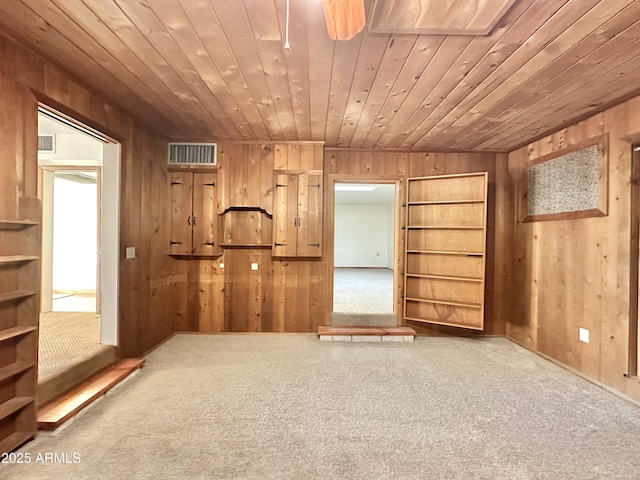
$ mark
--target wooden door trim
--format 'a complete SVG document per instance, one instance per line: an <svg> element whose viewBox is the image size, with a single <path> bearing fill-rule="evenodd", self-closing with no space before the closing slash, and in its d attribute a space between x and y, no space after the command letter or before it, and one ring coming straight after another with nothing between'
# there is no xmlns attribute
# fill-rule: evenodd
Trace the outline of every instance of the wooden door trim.
<svg viewBox="0 0 640 480"><path fill-rule="evenodd" d="M403 310L398 289L400 282L399 276L403 259L403 247L404 241L401 234L402 217L403 189L404 175L351 174L327 174L324 181L324 199L323 254L325 261L324 277L325 293L325 315L324 324L331 325L331 317L333 310L334 282L335 222L335 183L364 184L395 184L394 253L394 307L397 321L397 325L402 325Z"/></svg>
<svg viewBox="0 0 640 480"><path fill-rule="evenodd" d="M42 171L49 171L53 173L60 171L96 171L97 211L97 238L96 293L96 313L101 314L101 290L102 238L102 167L98 165L90 165L86 166L80 165L62 165L49 164L45 165L38 165L38 197L42 199L43 189L43 180Z"/></svg>
<svg viewBox="0 0 640 480"><path fill-rule="evenodd" d="M639 315L640 305L639 281L640 271L640 150L634 150L640 147L640 142L632 147L631 210L630 255L630 260L629 264L630 272L629 326L629 340L628 351L629 355L628 370L628 375L633 376L638 376L638 356L640 348L639 325L640 320Z"/></svg>

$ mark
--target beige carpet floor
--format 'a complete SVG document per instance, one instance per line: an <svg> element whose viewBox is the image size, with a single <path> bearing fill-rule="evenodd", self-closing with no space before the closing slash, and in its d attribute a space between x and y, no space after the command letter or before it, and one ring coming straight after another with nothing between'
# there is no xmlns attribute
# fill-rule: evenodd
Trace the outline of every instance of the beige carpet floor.
<svg viewBox="0 0 640 480"><path fill-rule="evenodd" d="M40 315L39 353L38 364L38 381L43 382L57 375L73 366L93 357L110 348L100 344L100 315L95 313L79 312L47 312Z"/></svg>
<svg viewBox="0 0 640 480"><path fill-rule="evenodd" d="M374 268L334 268L334 312L345 313L372 314L384 314L393 313L393 271L388 269Z"/></svg>
<svg viewBox="0 0 640 480"><path fill-rule="evenodd" d="M421 337L408 344L321 342L311 334L182 335L177 335L150 354L142 371L54 437L42 436L19 450L34 457L47 452L67 455L69 463L0 465L0 477L14 479L335 479L638 480L640 469L640 408L503 339L495 338L478 339Z"/></svg>

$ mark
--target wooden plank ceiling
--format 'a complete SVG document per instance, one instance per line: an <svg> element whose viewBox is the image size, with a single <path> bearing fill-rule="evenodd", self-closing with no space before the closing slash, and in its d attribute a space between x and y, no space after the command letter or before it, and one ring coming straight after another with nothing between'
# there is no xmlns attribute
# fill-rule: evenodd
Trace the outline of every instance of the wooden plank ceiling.
<svg viewBox="0 0 640 480"><path fill-rule="evenodd" d="M286 0L1 0L0 5L0 30L18 41L27 44L115 102L126 107L165 136L178 139L247 140L321 140L333 147L433 150L485 150L508 151L640 92L640 0L517 0L488 36L444 36L405 34L374 34L364 31L349 42L334 42L327 37L320 0L291 0L290 51L283 50ZM367 12L371 14L372 1L366 0Z"/></svg>

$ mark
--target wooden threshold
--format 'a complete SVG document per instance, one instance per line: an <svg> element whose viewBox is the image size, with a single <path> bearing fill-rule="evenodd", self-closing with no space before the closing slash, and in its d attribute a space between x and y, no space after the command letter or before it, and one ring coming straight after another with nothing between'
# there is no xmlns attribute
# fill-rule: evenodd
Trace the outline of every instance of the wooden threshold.
<svg viewBox="0 0 640 480"><path fill-rule="evenodd" d="M353 335L364 335L387 336L415 336L416 334L415 330L410 327L386 327L352 326L318 326L317 334L320 336L325 335L337 336L342 335L348 336Z"/></svg>
<svg viewBox="0 0 640 480"><path fill-rule="evenodd" d="M144 360L140 359L125 359L98 372L67 393L38 409L37 416L38 430L54 430L74 416L79 412L109 391L133 372L142 367Z"/></svg>

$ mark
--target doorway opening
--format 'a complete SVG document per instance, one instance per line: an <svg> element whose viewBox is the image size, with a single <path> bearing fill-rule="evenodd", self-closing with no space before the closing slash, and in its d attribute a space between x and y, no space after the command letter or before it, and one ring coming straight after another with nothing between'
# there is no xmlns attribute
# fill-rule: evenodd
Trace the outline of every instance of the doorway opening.
<svg viewBox="0 0 640 480"><path fill-rule="evenodd" d="M332 325L384 326L397 326L395 291L395 280L396 251L395 247L396 185L387 183L344 183L336 182L334 186L334 211L333 306Z"/></svg>
<svg viewBox="0 0 640 480"><path fill-rule="evenodd" d="M118 329L117 310L119 194L119 145L109 138L45 106L38 108L38 193L42 203L42 248L40 330L38 356L38 403L43 404L61 394L97 371L115 362Z"/></svg>
<svg viewBox="0 0 640 480"><path fill-rule="evenodd" d="M631 218L630 273L630 300L629 323L630 327L629 336L629 376L640 376L639 368L640 362L640 285L639 276L640 278L640 143L632 146Z"/></svg>

